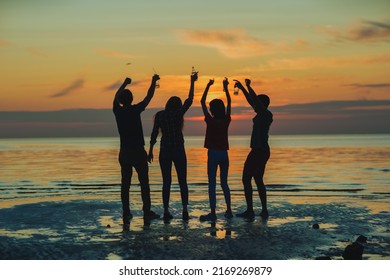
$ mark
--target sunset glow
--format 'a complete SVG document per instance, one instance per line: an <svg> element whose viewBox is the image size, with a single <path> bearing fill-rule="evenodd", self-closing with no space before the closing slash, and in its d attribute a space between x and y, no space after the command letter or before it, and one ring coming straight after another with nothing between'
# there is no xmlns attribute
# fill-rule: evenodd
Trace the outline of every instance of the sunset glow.
<svg viewBox="0 0 390 280"><path fill-rule="evenodd" d="M162 108L169 97L175 95L186 98L189 87L189 76L193 65L199 72L199 80L196 84L194 106L199 107L199 100L209 79L215 79L215 84L211 87L209 98L223 98L222 81L225 76L230 80L229 88L233 92L234 79L252 78L253 88L259 93L267 93L271 99L271 107L332 101L377 100L389 100L389 90L390 54L389 50L390 28L389 14L390 6L387 0L361 1L273 1L225 1L221 4L202 0L191 3L174 0L166 1L93 1L93 8L90 1L1 1L0 52L2 81L0 85L0 111L50 111L85 108L110 109L114 93L127 75L133 79L133 84L129 86L134 93L136 102L144 98L155 70L161 76L160 85L149 108ZM233 107L248 106L243 95L231 98ZM243 113L239 118L249 118L253 117Z"/></svg>

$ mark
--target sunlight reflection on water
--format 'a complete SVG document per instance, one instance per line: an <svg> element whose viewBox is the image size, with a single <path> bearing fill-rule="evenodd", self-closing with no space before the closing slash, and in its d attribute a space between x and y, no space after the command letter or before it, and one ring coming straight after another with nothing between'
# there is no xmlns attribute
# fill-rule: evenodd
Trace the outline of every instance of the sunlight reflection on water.
<svg viewBox="0 0 390 280"><path fill-rule="evenodd" d="M307 200L314 201L321 200L336 201L343 199L354 201L361 199L367 207L378 202L382 205L389 201L390 193L387 187L390 179L388 160L390 156L390 135L314 135L312 136L271 136L271 158L267 166L265 182L268 186L268 194L271 200L279 199L293 201ZM119 196L120 180L118 158L118 138L60 138L58 139L0 139L0 163L2 167L0 181L0 206L5 207L27 202L42 201L103 198L117 200ZM191 202L207 201L207 153L203 146L204 137L188 137L186 141L188 164L188 180ZM233 203L244 203L241 179L243 164L249 151L249 136L231 136L230 141L229 159L230 157L229 182ZM149 168L152 197L156 204L161 204L161 175L158 162L154 162ZM138 180L135 175L131 189L131 194L134 200L139 200L139 191ZM180 200L176 176L173 171L172 200ZM217 185L219 204L223 207L223 195ZM158 146L155 153L158 154Z"/></svg>

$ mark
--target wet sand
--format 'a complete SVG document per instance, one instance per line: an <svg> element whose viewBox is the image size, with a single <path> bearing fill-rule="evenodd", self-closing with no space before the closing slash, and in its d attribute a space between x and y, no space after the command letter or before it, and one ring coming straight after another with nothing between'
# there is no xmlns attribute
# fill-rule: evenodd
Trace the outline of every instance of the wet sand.
<svg viewBox="0 0 390 280"><path fill-rule="evenodd" d="M187 223L181 220L181 209L178 204L173 203L172 212L174 219L167 223L160 219L148 222L143 219L141 211L133 210L134 217L128 229L123 227L121 216L121 204L117 201L91 200L70 200L68 201L52 201L18 205L0 210L0 243L1 259L27 259L45 260L52 259L59 260L78 259L99 260L103 259L174 260L240 259L265 260L313 259L325 256L335 260L342 260L342 254L345 247L355 240L358 235L365 235L368 239L364 252L363 259L390 259L390 251L389 216L388 212L376 212L352 203L338 203L304 204L281 201L270 204L270 218L266 221L257 216L252 222L235 217L229 220L223 217L223 208L218 213L218 219L215 223L199 221L199 216L207 212L208 202L204 200L196 202L190 209L190 219ZM233 206L233 211L237 213L244 210L243 205ZM314 229L313 224L318 224L320 229Z"/></svg>

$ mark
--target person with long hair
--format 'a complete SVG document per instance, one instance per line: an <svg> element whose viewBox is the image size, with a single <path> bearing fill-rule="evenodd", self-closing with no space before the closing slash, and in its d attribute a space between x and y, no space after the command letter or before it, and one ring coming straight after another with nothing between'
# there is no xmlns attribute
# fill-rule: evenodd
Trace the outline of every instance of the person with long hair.
<svg viewBox="0 0 390 280"><path fill-rule="evenodd" d="M236 85L243 93L248 102L257 114L253 119L253 125L250 144L251 150L246 159L243 170L242 179L247 207L246 211L236 215L239 217L253 219L255 216L253 208L253 191L251 181L254 178L262 206L262 210L260 216L264 219L266 219L270 216L267 208L267 201L266 188L263 179L267 162L270 157L270 147L268 142L270 125L273 121L273 114L267 109L270 103L270 99L267 95L263 94L256 95L255 91L251 88L251 79L246 79L245 83L248 90L238 81L236 81Z"/></svg>
<svg viewBox="0 0 390 280"><path fill-rule="evenodd" d="M210 114L206 105L206 99L210 86L214 84L214 80L209 81L204 91L201 101L202 110L205 117L205 121L207 125L205 138L204 147L208 149L207 155L208 155L207 167L208 181L208 188L210 208L210 213L206 215L200 215L200 221L214 221L217 219L216 210L216 178L218 166L220 170L220 183L223 191L227 209L225 213L225 218L232 218L231 201L230 190L228 184L228 174L229 162L228 151L229 147L228 136L228 130L231 119L231 100L228 88L228 81L226 77L223 82L223 87L226 94L227 104L226 111L224 103L221 99L214 99L209 103L210 107Z"/></svg>
<svg viewBox="0 0 390 280"><path fill-rule="evenodd" d="M175 167L180 188L182 207L182 219L186 221L189 219L188 208L187 162L186 154L184 144L184 139L182 131L184 120L184 115L193 103L194 93L194 84L198 77L197 73L191 74L191 82L188 97L183 104L179 97L175 96L171 97L167 102L164 110L157 112L155 116L153 129L151 135L148 159L149 163L153 161L153 148L160 130L161 132L160 151L159 160L163 181L162 193L164 210L163 221L170 221L173 217L169 211L170 191L172 179L172 162Z"/></svg>

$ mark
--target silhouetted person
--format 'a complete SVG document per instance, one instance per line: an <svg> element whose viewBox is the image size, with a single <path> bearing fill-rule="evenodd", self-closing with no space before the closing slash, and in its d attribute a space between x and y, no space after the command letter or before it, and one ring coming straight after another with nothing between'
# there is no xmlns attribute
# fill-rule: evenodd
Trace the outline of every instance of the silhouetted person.
<svg viewBox="0 0 390 280"><path fill-rule="evenodd" d="M210 107L210 114L206 105L206 100L209 89L214 82L214 80L210 80L205 89L201 100L201 104L207 126L205 138L204 147L208 149L207 173L208 175L208 186L210 209L210 213L206 215L200 215L200 221L214 221L217 219L216 212L216 177L218 166L220 169L220 183L223 191L227 209L225 213L225 218L232 218L230 190L228 184L228 174L229 162L228 151L229 147L228 136L228 128L231 121L231 100L228 88L228 81L226 78L223 82L223 87L226 94L227 104L226 112L224 102L220 99L214 99L209 103Z"/></svg>
<svg viewBox="0 0 390 280"><path fill-rule="evenodd" d="M187 161L184 144L184 139L182 131L184 119L184 115L192 104L194 95L194 84L198 77L196 72L194 75L191 75L191 83L188 97L183 104L180 98L176 96L171 97L167 102L164 110L157 112L155 116L153 128L150 141L150 148L148 158L149 162L153 162L153 147L155 144L160 129L162 134L161 138L160 147L159 161L163 179L163 184L162 193L164 209L164 220L167 221L173 218L169 211L170 192L172 177L172 163L174 164L176 171L180 188L182 204L183 208L182 217L185 221L189 219L188 211L187 207L188 203L187 166Z"/></svg>
<svg viewBox="0 0 390 280"><path fill-rule="evenodd" d="M120 137L120 144L119 161L121 168L121 196L123 215L123 223L128 224L133 216L130 210L129 192L131 183L133 168L136 170L141 187L141 193L142 197L144 218L148 219L159 218L159 216L151 210L151 204L148 171L147 155L144 146L144 138L141 119L140 115L145 109L151 100L154 94L156 85L156 81L160 79L158 75L154 75L148 92L144 100L137 104L132 105L133 93L125 87L131 83L131 78L126 78L116 93L113 103L113 111L115 115L118 130Z"/></svg>
<svg viewBox="0 0 390 280"><path fill-rule="evenodd" d="M362 257L364 249L364 245L367 241L367 238L364 236L360 235L355 242L354 242L346 247L342 255L345 260L362 260Z"/></svg>
<svg viewBox="0 0 390 280"><path fill-rule="evenodd" d="M245 196L247 207L246 211L236 215L240 217L252 219L255 216L253 208L253 192L251 180L254 178L262 205L261 217L266 219L269 215L267 207L267 202L266 189L263 180L263 178L267 162L270 156L270 148L268 142L270 126L273 120L273 115L268 109L270 101L269 97L264 94L257 95L251 87L250 85L251 81L247 78L245 81L248 90L238 81L236 81L236 86L241 89L249 103L256 113L256 115L253 119L253 125L250 144L251 150L246 159L243 170L242 181L244 186Z"/></svg>

